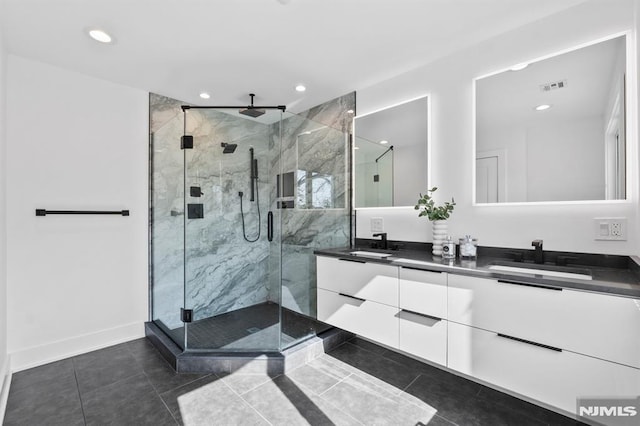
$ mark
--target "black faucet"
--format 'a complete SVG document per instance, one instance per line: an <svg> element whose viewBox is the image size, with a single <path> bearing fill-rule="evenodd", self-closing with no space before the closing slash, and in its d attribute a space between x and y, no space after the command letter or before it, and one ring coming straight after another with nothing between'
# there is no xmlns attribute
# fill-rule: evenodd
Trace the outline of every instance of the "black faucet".
<svg viewBox="0 0 640 426"><path fill-rule="evenodd" d="M380 236L381 238L381 243L382 247L380 248L387 250L388 248L387 233L385 232L381 232L383 233L377 233L373 234L373 237L377 237Z"/></svg>
<svg viewBox="0 0 640 426"><path fill-rule="evenodd" d="M532 246L535 247L534 260L536 264L543 264L544 262L543 244L543 240L539 239L532 241Z"/></svg>

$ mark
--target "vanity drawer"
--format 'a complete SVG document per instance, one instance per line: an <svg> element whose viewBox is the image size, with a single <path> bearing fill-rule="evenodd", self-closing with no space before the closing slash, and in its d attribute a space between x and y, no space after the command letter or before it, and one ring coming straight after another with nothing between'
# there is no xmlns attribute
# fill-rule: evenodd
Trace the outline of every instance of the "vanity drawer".
<svg viewBox="0 0 640 426"><path fill-rule="evenodd" d="M572 413L576 413L576 398L599 398L632 397L640 394L640 370L633 368L566 351L557 351L499 336L495 333L455 323L449 323L448 356L448 367L458 371Z"/></svg>
<svg viewBox="0 0 640 426"><path fill-rule="evenodd" d="M403 267L399 267L399 308L406 309L415 312L434 316L443 319L447 319L447 273L442 273L418 270Z"/></svg>
<svg viewBox="0 0 640 426"><path fill-rule="evenodd" d="M447 320L429 317L404 310L400 310L399 315L399 349L427 360L446 366L447 358Z"/></svg>
<svg viewBox="0 0 640 426"><path fill-rule="evenodd" d="M317 287L339 293L343 293L360 298L398 307L398 267L373 263L363 263L335 258L317 256Z"/></svg>
<svg viewBox="0 0 640 426"><path fill-rule="evenodd" d="M383 344L394 348L398 348L398 334L399 325L398 313L400 309L368 300L360 300L330 291L317 288L317 316L319 320Z"/></svg>
<svg viewBox="0 0 640 426"><path fill-rule="evenodd" d="M448 310L449 320L538 342L587 355L640 368L640 300L565 289L558 290L520 285L509 282L448 274Z"/></svg>

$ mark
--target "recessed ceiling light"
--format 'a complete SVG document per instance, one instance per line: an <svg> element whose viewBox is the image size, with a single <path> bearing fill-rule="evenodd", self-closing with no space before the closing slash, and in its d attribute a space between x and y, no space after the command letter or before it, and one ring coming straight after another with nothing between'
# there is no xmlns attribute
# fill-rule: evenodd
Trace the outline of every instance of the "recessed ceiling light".
<svg viewBox="0 0 640 426"><path fill-rule="evenodd" d="M542 104L535 107L536 112L537 111L543 111L548 109L551 108L551 105L547 104Z"/></svg>
<svg viewBox="0 0 640 426"><path fill-rule="evenodd" d="M350 114L354 114L354 110L351 109L346 111L348 112L346 113Z"/></svg>
<svg viewBox="0 0 640 426"><path fill-rule="evenodd" d="M386 140L382 140L378 143L383 144L388 144L388 141Z"/></svg>
<svg viewBox="0 0 640 426"><path fill-rule="evenodd" d="M300 84L296 86L295 89L298 92L302 92L306 91L306 87L304 85Z"/></svg>
<svg viewBox="0 0 640 426"><path fill-rule="evenodd" d="M519 71L524 69L528 67L529 64L527 63L519 63L521 64L517 64L510 68L511 71Z"/></svg>
<svg viewBox="0 0 640 426"><path fill-rule="evenodd" d="M89 30L88 31L88 35L93 39L99 42L108 44L113 42L113 38L109 34L102 30L98 29L91 29Z"/></svg>
<svg viewBox="0 0 640 426"><path fill-rule="evenodd" d="M205 99L210 99L210 94L206 92L203 92L199 94L200 98Z"/></svg>

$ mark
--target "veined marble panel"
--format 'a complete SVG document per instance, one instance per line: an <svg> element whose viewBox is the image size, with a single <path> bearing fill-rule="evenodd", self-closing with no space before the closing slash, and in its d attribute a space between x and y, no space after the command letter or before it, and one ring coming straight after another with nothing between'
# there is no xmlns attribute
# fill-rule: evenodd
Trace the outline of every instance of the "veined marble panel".
<svg viewBox="0 0 640 426"><path fill-rule="evenodd" d="M287 172L303 169L319 172L333 177L332 200L332 207L324 209L298 208L281 210L282 273L281 280L282 287L281 294L272 291L269 298L282 297L282 306L312 317L316 317L316 274L314 249L349 245L350 235L348 201L347 197L350 181L347 162L348 155L346 137L351 128L353 115L347 112L355 109L355 92L333 100L300 114L286 118L283 122L272 126L272 133L278 135L282 130L282 155L273 157L272 169ZM271 282L271 289L276 289L276 282ZM275 187L271 193L275 200Z"/></svg>

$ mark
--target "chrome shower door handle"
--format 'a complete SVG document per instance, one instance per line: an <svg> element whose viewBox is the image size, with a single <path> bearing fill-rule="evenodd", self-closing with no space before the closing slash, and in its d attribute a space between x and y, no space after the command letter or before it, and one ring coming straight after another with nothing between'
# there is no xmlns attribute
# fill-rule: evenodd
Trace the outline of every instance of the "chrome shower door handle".
<svg viewBox="0 0 640 426"><path fill-rule="evenodd" d="M268 240L270 243L273 239L273 212L269 210L267 220L267 234Z"/></svg>

